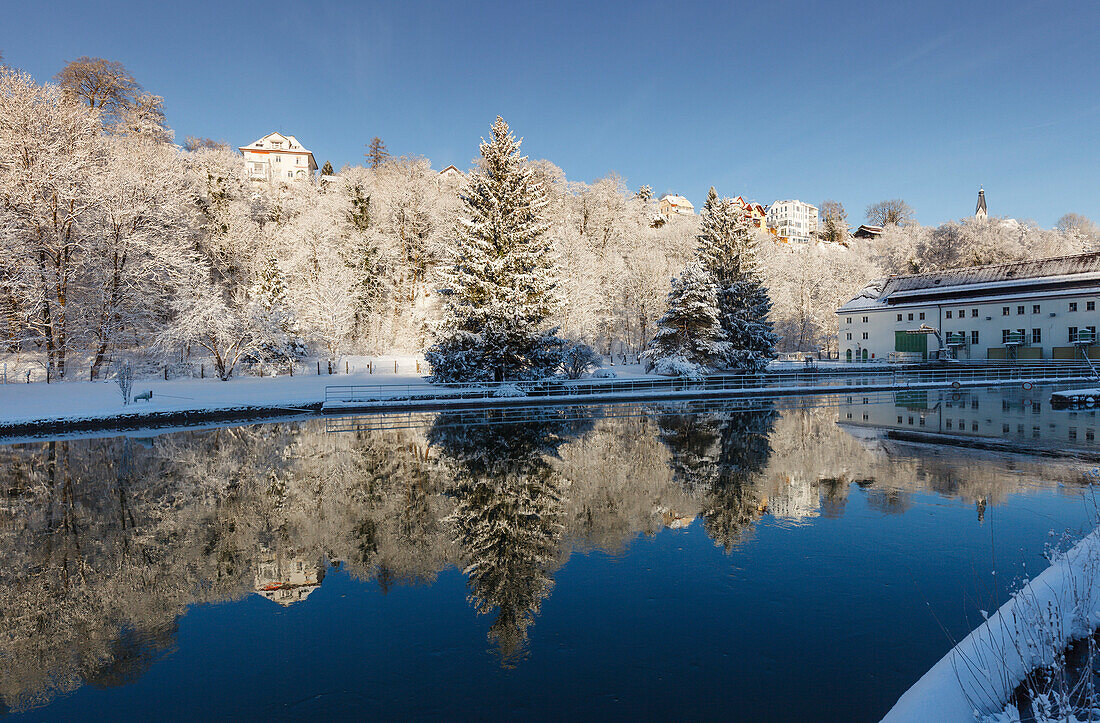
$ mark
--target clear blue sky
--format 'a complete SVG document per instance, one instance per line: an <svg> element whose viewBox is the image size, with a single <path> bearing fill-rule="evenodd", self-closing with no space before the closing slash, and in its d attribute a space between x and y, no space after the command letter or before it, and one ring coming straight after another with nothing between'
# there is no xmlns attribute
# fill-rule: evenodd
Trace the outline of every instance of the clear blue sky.
<svg viewBox="0 0 1100 723"><path fill-rule="evenodd" d="M313 2L22 2L3 0L0 46L8 62L45 81L69 59L85 54L122 61L148 90L165 97L168 117L178 136L210 136L241 146L273 129L295 134L321 162L358 162L370 137L380 135L393 153L428 156L436 168L467 165L494 116L500 113L524 139L527 154L556 162L573 180L592 180L615 170L633 187L649 183L657 193L681 192L699 204L712 183L724 195L743 195L768 203L778 198L839 199L858 223L868 202L899 196L910 202L923 224L972 214L979 183L986 186L990 212L1050 224L1070 210L1100 219L1100 2L908 2L624 2Z"/></svg>

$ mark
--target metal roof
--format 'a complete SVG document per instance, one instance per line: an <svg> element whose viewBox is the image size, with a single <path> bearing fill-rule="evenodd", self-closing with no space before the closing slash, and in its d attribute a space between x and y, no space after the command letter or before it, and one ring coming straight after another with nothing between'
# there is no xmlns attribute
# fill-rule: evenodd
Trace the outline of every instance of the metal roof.
<svg viewBox="0 0 1100 723"><path fill-rule="evenodd" d="M1100 273L1100 251L1078 255L1021 261L994 265L969 267L912 275L898 275L876 280L863 289L858 295L840 307L841 311L886 306L894 296L908 297L917 296L920 291L946 292L950 290L965 292L967 287L980 287L986 289L1010 287L1020 282L1059 276L1068 282L1081 275Z"/></svg>

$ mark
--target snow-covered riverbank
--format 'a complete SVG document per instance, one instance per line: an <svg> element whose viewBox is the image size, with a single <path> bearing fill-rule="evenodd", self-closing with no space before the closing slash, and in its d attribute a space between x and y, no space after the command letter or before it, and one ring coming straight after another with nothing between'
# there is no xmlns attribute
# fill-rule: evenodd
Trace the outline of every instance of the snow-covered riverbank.
<svg viewBox="0 0 1100 723"><path fill-rule="evenodd" d="M970 721L979 716L992 716L1003 712L1014 689L1032 670L1052 663L1068 642L1088 635L1100 625L1100 529L1096 529L1022 588L993 615L958 644L903 695L883 720L889 723L904 723L922 721Z"/></svg>

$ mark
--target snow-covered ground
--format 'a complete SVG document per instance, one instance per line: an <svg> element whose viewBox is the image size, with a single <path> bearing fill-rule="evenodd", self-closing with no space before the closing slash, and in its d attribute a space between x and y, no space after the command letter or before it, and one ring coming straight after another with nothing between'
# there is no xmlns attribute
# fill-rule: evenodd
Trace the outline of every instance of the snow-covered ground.
<svg viewBox="0 0 1100 723"><path fill-rule="evenodd" d="M397 357L396 373L393 356L384 358L346 357L333 367L342 373L316 375L315 364L311 373L265 377L239 376L228 380L183 378L166 381L156 378L134 379L132 393L136 396L148 391L153 391L152 399L124 405L117 385L113 380L100 382L76 381L56 383L18 383L0 384L0 426L6 426L71 420L75 421L178 412L214 412L248 408L286 409L290 411L324 402L326 385L378 385L377 398L402 396L430 386L417 371L414 357ZM614 371L618 379L646 376L639 365L618 365L606 368ZM373 373L366 373L367 361L373 361ZM327 364L322 363L322 372L327 372ZM345 367L353 373L343 373Z"/></svg>
<svg viewBox="0 0 1100 723"><path fill-rule="evenodd" d="M959 643L903 695L883 720L890 723L937 721L970 721L976 718L1002 716L1015 687L1032 671L1041 666L1050 665L1070 641L1087 636L1100 625L1100 531L1099 527L1026 585L980 626Z"/></svg>

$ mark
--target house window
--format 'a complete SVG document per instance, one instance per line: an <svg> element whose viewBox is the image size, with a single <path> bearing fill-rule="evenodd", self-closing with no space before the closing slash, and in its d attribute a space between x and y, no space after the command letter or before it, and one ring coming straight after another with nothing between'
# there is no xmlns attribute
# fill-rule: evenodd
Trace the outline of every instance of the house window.
<svg viewBox="0 0 1100 723"><path fill-rule="evenodd" d="M903 418L902 416L898 416L897 418L897 422L898 424L902 424L903 422Z"/></svg>
<svg viewBox="0 0 1100 723"><path fill-rule="evenodd" d="M971 345L975 345L979 344L979 330L971 330Z"/></svg>
<svg viewBox="0 0 1100 723"><path fill-rule="evenodd" d="M1021 315L1025 313L1025 306L1023 305L1018 305L1016 314Z"/></svg>
<svg viewBox="0 0 1100 723"><path fill-rule="evenodd" d="M953 424L952 420L948 419L945 422L946 429L951 429L953 428Z"/></svg>
<svg viewBox="0 0 1100 723"><path fill-rule="evenodd" d="M950 319L952 318L952 313L954 313L950 310L945 311L945 318Z"/></svg>
<svg viewBox="0 0 1100 723"><path fill-rule="evenodd" d="M865 323L867 323L869 319L869 317L867 316L863 316L862 318L862 322Z"/></svg>
<svg viewBox="0 0 1100 723"><path fill-rule="evenodd" d="M1010 307L1006 306L1002 308L1002 316L1006 316L1010 314Z"/></svg>
<svg viewBox="0 0 1100 723"><path fill-rule="evenodd" d="M1077 302L1070 302L1069 305L1069 311L1071 312L1075 312L1078 310L1078 306Z"/></svg>
<svg viewBox="0 0 1100 723"><path fill-rule="evenodd" d="M924 312L920 312L919 315L919 320L925 320L925 314Z"/></svg>
<svg viewBox="0 0 1100 723"><path fill-rule="evenodd" d="M1095 438L1095 433L1093 429L1086 429L1085 436L1087 442L1093 442Z"/></svg>
<svg viewBox="0 0 1100 723"><path fill-rule="evenodd" d="M912 313L909 313L907 316L907 320L909 321L913 321L914 317Z"/></svg>
<svg viewBox="0 0 1100 723"><path fill-rule="evenodd" d="M958 318L965 318L966 313L966 309L959 309L958 312Z"/></svg>
<svg viewBox="0 0 1100 723"><path fill-rule="evenodd" d="M1078 338L1078 327L1072 326L1068 328L1068 343L1076 343Z"/></svg>
<svg viewBox="0 0 1100 723"><path fill-rule="evenodd" d="M1089 311L1095 311L1095 301L1087 301L1086 304L1086 310Z"/></svg>
<svg viewBox="0 0 1100 723"><path fill-rule="evenodd" d="M1031 340L1032 344L1042 344L1041 328L1033 328L1032 331Z"/></svg>
<svg viewBox="0 0 1100 723"><path fill-rule="evenodd" d="M867 340L869 337L869 336L868 332L863 332L862 337L863 340Z"/></svg>
<svg viewBox="0 0 1100 723"><path fill-rule="evenodd" d="M847 324L851 324L852 322L852 318L850 317L846 317L846 322ZM900 318L899 319L900 321Z"/></svg>
<svg viewBox="0 0 1100 723"><path fill-rule="evenodd" d="M852 333L848 332L846 336L847 340L852 340Z"/></svg>
<svg viewBox="0 0 1100 723"><path fill-rule="evenodd" d="M1039 314L1040 312L1040 305L1036 305L1038 304L1032 306L1032 313L1035 314Z"/></svg>
<svg viewBox="0 0 1100 723"><path fill-rule="evenodd" d="M897 313L897 321L899 321L899 322L903 320L903 315L899 313L898 315Z"/></svg>
<svg viewBox="0 0 1100 723"><path fill-rule="evenodd" d="M288 171L287 173L287 177L289 178L293 178L293 173L292 171Z"/></svg>
<svg viewBox="0 0 1100 723"><path fill-rule="evenodd" d="M1076 427L1070 427L1068 430L1068 438L1071 440L1077 440L1077 431Z"/></svg>
<svg viewBox="0 0 1100 723"><path fill-rule="evenodd" d="M971 317L974 318L978 317L979 309L975 308L971 310Z"/></svg>
<svg viewBox="0 0 1100 723"><path fill-rule="evenodd" d="M274 158L275 162L277 163L281 163L281 156L276 155Z"/></svg>

